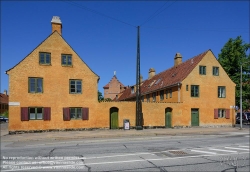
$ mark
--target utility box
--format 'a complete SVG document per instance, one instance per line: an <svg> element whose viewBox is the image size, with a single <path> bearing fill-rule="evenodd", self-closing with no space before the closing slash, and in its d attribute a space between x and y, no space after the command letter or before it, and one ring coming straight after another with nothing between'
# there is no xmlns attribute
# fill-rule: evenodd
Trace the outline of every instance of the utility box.
<svg viewBox="0 0 250 172"><path fill-rule="evenodd" d="M130 123L129 119L125 119L124 118L123 123L124 130L130 130Z"/></svg>

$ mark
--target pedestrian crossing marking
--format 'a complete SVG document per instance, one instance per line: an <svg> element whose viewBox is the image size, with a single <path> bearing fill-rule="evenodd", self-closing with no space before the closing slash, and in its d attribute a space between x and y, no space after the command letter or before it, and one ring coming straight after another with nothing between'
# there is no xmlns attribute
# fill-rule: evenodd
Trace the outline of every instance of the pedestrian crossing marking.
<svg viewBox="0 0 250 172"><path fill-rule="evenodd" d="M191 151L203 153L212 154L216 154L218 153L212 152L203 151L197 150L191 150Z"/></svg>
<svg viewBox="0 0 250 172"><path fill-rule="evenodd" d="M245 150L249 151L249 149L238 148L230 147L224 147L227 149L232 149L241 150Z"/></svg>
<svg viewBox="0 0 250 172"><path fill-rule="evenodd" d="M228 152L236 153L237 151L228 150L216 149L211 148L208 150L213 150L217 151Z"/></svg>
<svg viewBox="0 0 250 172"><path fill-rule="evenodd" d="M244 147L249 148L249 146L238 146L240 147Z"/></svg>

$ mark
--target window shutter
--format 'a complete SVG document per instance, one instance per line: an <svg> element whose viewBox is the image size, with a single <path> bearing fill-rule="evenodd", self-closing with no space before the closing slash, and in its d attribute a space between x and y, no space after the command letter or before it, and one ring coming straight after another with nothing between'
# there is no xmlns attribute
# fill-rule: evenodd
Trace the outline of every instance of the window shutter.
<svg viewBox="0 0 250 172"><path fill-rule="evenodd" d="M82 110L82 120L89 120L89 108L83 107Z"/></svg>
<svg viewBox="0 0 250 172"><path fill-rule="evenodd" d="M21 107L21 121L29 121L29 118L28 107Z"/></svg>
<svg viewBox="0 0 250 172"><path fill-rule="evenodd" d="M218 109L214 109L214 119L218 119Z"/></svg>
<svg viewBox="0 0 250 172"><path fill-rule="evenodd" d="M226 109L226 119L230 119L230 109Z"/></svg>
<svg viewBox="0 0 250 172"><path fill-rule="evenodd" d="M49 107L44 107L44 121L48 121L51 120L51 108Z"/></svg>
<svg viewBox="0 0 250 172"><path fill-rule="evenodd" d="M70 117L69 108L63 108L63 120L66 121L70 121Z"/></svg>

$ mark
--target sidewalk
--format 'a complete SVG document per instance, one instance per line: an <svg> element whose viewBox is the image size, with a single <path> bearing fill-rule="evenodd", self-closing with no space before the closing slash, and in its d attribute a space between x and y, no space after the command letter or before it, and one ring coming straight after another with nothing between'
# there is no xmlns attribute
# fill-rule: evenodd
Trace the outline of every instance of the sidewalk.
<svg viewBox="0 0 250 172"><path fill-rule="evenodd" d="M62 140L77 139L100 138L121 138L132 137L155 136L171 136L194 135L202 135L200 134L209 135L215 135L222 134L228 132L249 133L249 129L244 129L240 130L238 127L232 128L234 127L216 127L212 128L196 127L191 128L167 129L151 129L137 130L133 129L129 130L111 130L99 129L91 131L64 131L54 132L32 133L27 133L11 135L8 134L8 130L1 128L1 142L11 142L26 141L49 140Z"/></svg>

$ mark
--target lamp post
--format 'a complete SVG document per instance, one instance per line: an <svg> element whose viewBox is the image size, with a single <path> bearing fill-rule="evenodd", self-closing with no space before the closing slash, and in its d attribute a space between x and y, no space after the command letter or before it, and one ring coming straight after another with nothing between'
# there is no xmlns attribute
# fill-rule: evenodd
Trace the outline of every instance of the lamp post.
<svg viewBox="0 0 250 172"><path fill-rule="evenodd" d="M241 72L240 85L240 129L242 129L242 63L241 65Z"/></svg>
<svg viewBox="0 0 250 172"><path fill-rule="evenodd" d="M240 129L242 129L242 65L246 63L242 63L241 66L241 72L240 85ZM250 62L246 62L247 64Z"/></svg>

